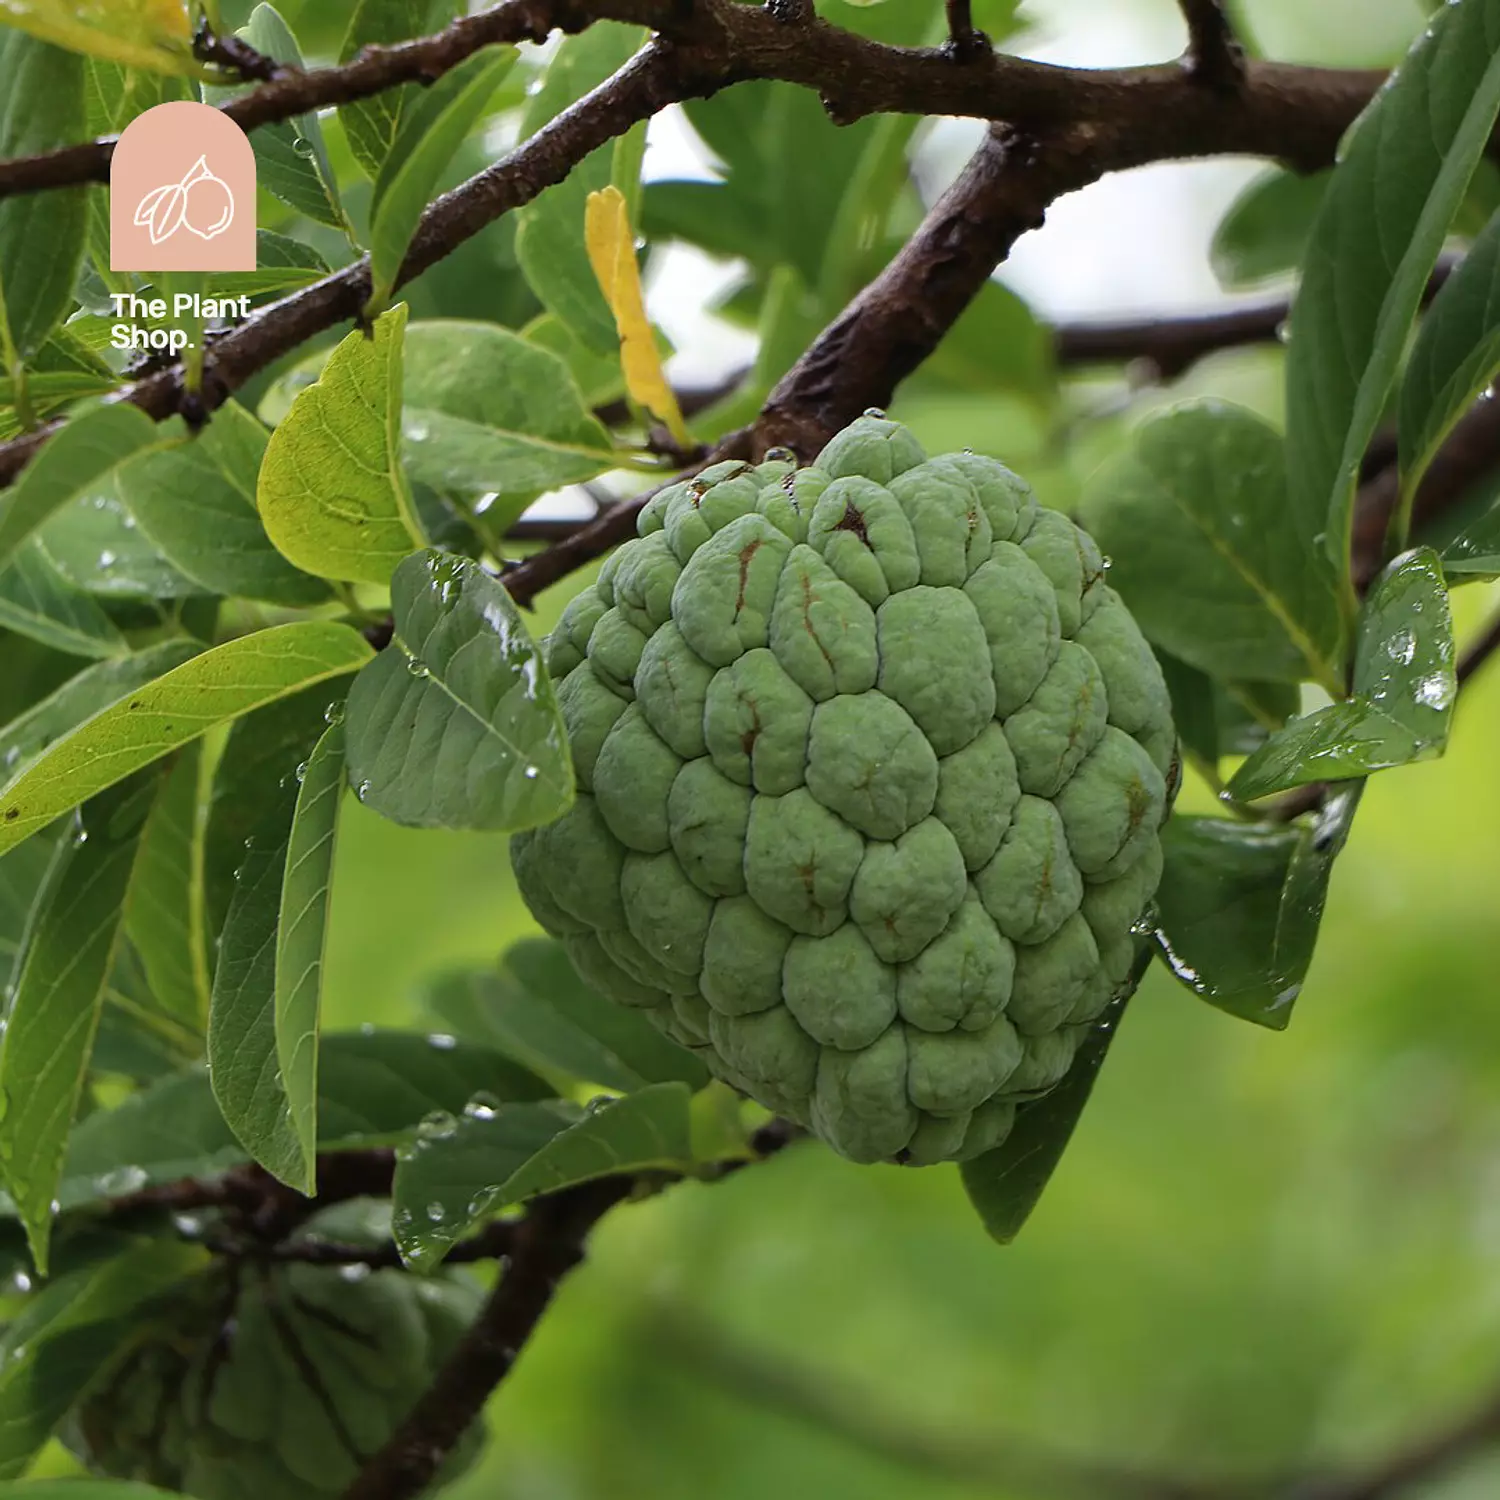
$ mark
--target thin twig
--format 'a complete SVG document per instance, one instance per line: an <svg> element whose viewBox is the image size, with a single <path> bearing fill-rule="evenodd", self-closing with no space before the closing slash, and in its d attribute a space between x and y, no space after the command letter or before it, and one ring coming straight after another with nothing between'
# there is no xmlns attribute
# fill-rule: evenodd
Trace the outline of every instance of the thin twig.
<svg viewBox="0 0 1500 1500"><path fill-rule="evenodd" d="M962 62L974 61L990 50L991 44L988 36L973 26L971 0L945 0L948 35L946 50L955 61Z"/></svg>

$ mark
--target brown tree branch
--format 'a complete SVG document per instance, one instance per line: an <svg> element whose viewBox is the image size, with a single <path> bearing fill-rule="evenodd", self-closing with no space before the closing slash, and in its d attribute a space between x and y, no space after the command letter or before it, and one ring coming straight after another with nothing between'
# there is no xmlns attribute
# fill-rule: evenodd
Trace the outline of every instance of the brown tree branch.
<svg viewBox="0 0 1500 1500"><path fill-rule="evenodd" d="M880 112L956 115L1007 121L1028 129L1081 123L1113 128L1128 120L1149 160L1228 152L1279 157L1310 169L1330 161L1337 140L1385 77L1377 72L1252 62L1232 96L1202 87L1177 65L1122 69L1079 69L1034 62L980 48L957 69L946 50L890 48L811 16L790 26L770 9L723 0L509 0L424 39L366 50L346 65L303 72L291 71L223 106L227 114L246 129L380 93L407 82L428 83L486 44L544 38L552 28L579 31L600 18L651 27L692 55L694 65L714 72L718 86L749 78L780 79L818 90L832 116L844 122ZM105 139L0 164L0 196L106 180L115 140Z"/></svg>

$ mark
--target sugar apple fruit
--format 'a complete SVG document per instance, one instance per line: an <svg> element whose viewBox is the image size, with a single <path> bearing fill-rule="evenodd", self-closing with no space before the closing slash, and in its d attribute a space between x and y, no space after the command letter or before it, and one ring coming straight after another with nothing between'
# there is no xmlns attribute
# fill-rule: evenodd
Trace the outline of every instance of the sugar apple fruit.
<svg viewBox="0 0 1500 1500"><path fill-rule="evenodd" d="M1127 980L1163 860L1158 835L1175 773L1175 740L1165 682L1149 646L1114 590L1094 541L999 462L967 452L929 458L907 429L871 412L838 434L809 468L774 450L762 464L723 462L654 496L594 584L571 602L544 648L569 734L581 794L564 818L512 840L514 871L531 910L597 990L645 1013L724 1080L855 1160L930 1163L972 1157L1005 1139L1018 1103L1048 1090L1067 1072L1081 1038Z"/></svg>
<svg viewBox="0 0 1500 1500"><path fill-rule="evenodd" d="M398 1271L296 1263L234 1270L222 1263L174 1293L145 1338L72 1418L68 1442L91 1469L111 1477L144 1481L205 1500L322 1500L339 1495L397 1427L473 1320L483 1296L477 1284L458 1268L424 1279ZM449 1458L438 1485L458 1476L478 1452L477 1432Z"/></svg>

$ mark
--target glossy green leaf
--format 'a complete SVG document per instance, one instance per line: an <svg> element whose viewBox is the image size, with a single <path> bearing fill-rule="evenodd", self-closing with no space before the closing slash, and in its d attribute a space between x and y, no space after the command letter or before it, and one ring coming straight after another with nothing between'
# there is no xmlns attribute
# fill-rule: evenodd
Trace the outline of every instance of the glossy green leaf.
<svg viewBox="0 0 1500 1500"><path fill-rule="evenodd" d="M1278 1030L1286 1028L1312 959L1333 863L1344 846L1365 783L1356 780L1334 789L1315 816L1298 824L1241 822L1224 819L1175 816L1164 831L1165 870L1156 899L1156 941L1170 969L1181 982L1211 1004L1241 1018Z"/></svg>
<svg viewBox="0 0 1500 1500"><path fill-rule="evenodd" d="M308 620L276 627L228 642L203 653L100 713L60 741L0 793L0 852L24 839L64 811L213 728L310 685L347 674L370 659L370 649L358 632L337 622Z"/></svg>
<svg viewBox="0 0 1500 1500"><path fill-rule="evenodd" d="M271 437L259 475L257 502L265 529L278 550L297 567L321 577L378 583L387 582L399 561L422 543L400 454L403 346L407 310L403 304L377 318L371 338L357 329L329 357L317 382L301 392Z"/></svg>
<svg viewBox="0 0 1500 1500"><path fill-rule="evenodd" d="M208 1256L202 1248L151 1237L126 1241L119 1254L59 1277L31 1299L0 1336L0 1479L11 1480L23 1473L71 1408L106 1374L115 1358L138 1333L142 1306L206 1267ZM160 1493L141 1487L94 1481L30 1481L0 1484L0 1494L23 1500L151 1500Z"/></svg>
<svg viewBox="0 0 1500 1500"><path fill-rule="evenodd" d="M1240 290L1294 271L1302 260L1332 174L1328 171L1302 175L1274 167L1253 180L1231 204L1215 231L1210 250L1211 265L1219 281L1228 290Z"/></svg>
<svg viewBox="0 0 1500 1500"><path fill-rule="evenodd" d="M707 1070L699 1059L664 1036L643 1015L599 996L580 979L560 944L551 939L531 938L514 943L497 966L451 973L436 980L427 990L426 1003L435 1017L461 1034L493 1045L539 1071L627 1092L655 1083L680 1081L697 1090L708 1082Z"/></svg>
<svg viewBox="0 0 1500 1500"><path fill-rule="evenodd" d="M513 832L553 820L573 802L573 767L553 688L536 647L502 585L469 560L429 551L412 555L396 571L391 583L395 638L355 679L347 705L349 776L361 801L393 821L412 825Z"/></svg>
<svg viewBox="0 0 1500 1500"><path fill-rule="evenodd" d="M510 331L491 324L445 321L413 324L406 337L404 438L407 466L413 480L472 502L486 495L498 496L486 509L487 524L501 532L542 492L594 477L617 464L606 429L590 414L566 364L558 357Z"/></svg>
<svg viewBox="0 0 1500 1500"><path fill-rule="evenodd" d="M579 1118L560 1105L477 1106L456 1120L433 1123L399 1154L392 1199L394 1237L404 1260L416 1269L431 1270L457 1241L498 1210L537 1195L604 1176L653 1170L684 1173L692 1168L689 1091L682 1083L655 1085L613 1101L602 1100Z"/></svg>
<svg viewBox="0 0 1500 1500"><path fill-rule="evenodd" d="M201 742L194 742L179 752L154 803L143 832L130 892L127 929L155 1004L196 1033L202 1030L208 1015L210 969L204 924L202 851L204 831Z"/></svg>
<svg viewBox="0 0 1500 1500"><path fill-rule="evenodd" d="M491 46L478 51L439 78L408 107L376 180L370 208L372 307L382 308L396 285L405 255L424 211L455 153L482 117L497 86L514 65L519 54L513 46Z"/></svg>
<svg viewBox="0 0 1500 1500"><path fill-rule="evenodd" d="M318 1062L321 997L339 806L345 786L344 731L341 724L328 728L298 775L299 789L287 853L276 937L275 980L275 1051L283 1090L291 1112L291 1125L302 1154L302 1178L311 1190L316 1172Z"/></svg>
<svg viewBox="0 0 1500 1500"><path fill-rule="evenodd" d="M157 425L139 409L124 402L95 407L65 425L40 451L12 488L0 495L0 571L14 560L21 545L63 505L86 493L127 458L158 441Z"/></svg>
<svg viewBox="0 0 1500 1500"><path fill-rule="evenodd" d="M393 1145L409 1137L423 1119L437 1113L461 1114L470 1099L524 1103L550 1098L549 1086L503 1054L447 1036L391 1031L326 1035L322 1040L319 1075L318 1130L322 1149L353 1149ZM93 1113L75 1127L58 1196L64 1211L160 1183L221 1172L250 1160L219 1112L206 1071L195 1067L130 1096L114 1109Z"/></svg>
<svg viewBox="0 0 1500 1500"><path fill-rule="evenodd" d="M200 647L185 640L170 640L131 655L118 657L87 667L0 730L0 774L10 777L56 741L105 708L198 654Z"/></svg>
<svg viewBox="0 0 1500 1500"><path fill-rule="evenodd" d="M563 181L550 187L518 211L517 256L527 280L538 297L586 346L605 356L618 350L617 327L593 275L583 238L584 209L588 194L613 183L633 205L639 190L639 150L618 151L612 143L599 148L575 165ZM647 39L643 29L606 21L593 24L583 33L565 39L546 70L541 88L529 101L522 122L522 136L528 138L627 63Z"/></svg>
<svg viewBox="0 0 1500 1500"><path fill-rule="evenodd" d="M1320 551L1286 524L1286 478L1282 441L1268 425L1247 411L1216 402L1179 407L1142 425L1131 448L1108 464L1087 489L1081 508L1082 519L1112 563L1110 578L1152 641L1213 677L1295 682L1310 677L1336 693L1340 685L1340 627L1331 577Z"/></svg>
<svg viewBox="0 0 1500 1500"><path fill-rule="evenodd" d="M1445 750L1457 688L1452 620L1441 564L1429 548L1408 551L1389 565L1370 590L1362 616L1350 698L1293 721L1247 759L1228 784L1230 795L1249 801L1305 783L1361 777L1374 771L1442 755Z"/></svg>
<svg viewBox="0 0 1500 1500"><path fill-rule="evenodd" d="M120 496L139 527L176 569L209 593L243 597L292 606L316 604L328 598L328 585L289 564L269 541L256 508L256 481L270 436L258 419L234 401L217 410L208 426L195 438L125 463L116 476Z"/></svg>
<svg viewBox="0 0 1500 1500"><path fill-rule="evenodd" d="M1348 578L1353 499L1360 463L1386 406L1425 287L1500 108L1500 0L1465 0L1439 8L1416 45L1358 122L1316 219L1291 317L1287 373L1288 527L1306 543L1322 543L1341 581Z"/></svg>
<svg viewBox="0 0 1500 1500"><path fill-rule="evenodd" d="M332 268L322 254L315 248L289 236L261 228L257 233L257 268L253 271L215 273L213 280L213 295L227 297L250 297L254 302L308 285L328 274Z"/></svg>
<svg viewBox="0 0 1500 1500"><path fill-rule="evenodd" d="M54 1199L62 1171L69 1130L79 1103L104 994L124 922L127 896L140 845L140 834L161 778L149 774L127 781L82 807L66 853L49 878L47 899L26 942L0 1050L0 1173L23 1221L38 1269L46 1270Z"/></svg>
<svg viewBox="0 0 1500 1500"><path fill-rule="evenodd" d="M70 309L74 283L82 261L87 229L87 201L84 188L72 187L0 199L0 372L13 373L14 364L30 359ZM32 156L88 137L84 59L6 25L0 28L0 160ZM8 22L20 19L9 4L5 11Z"/></svg>
<svg viewBox="0 0 1500 1500"><path fill-rule="evenodd" d="M1014 1241L1040 1199L1072 1137L1124 1013L1126 998L1113 1003L1083 1042L1061 1082L1040 1099L1020 1105L1013 1128L1003 1144L961 1164L960 1172L965 1191L990 1236L1004 1246ZM1139 980L1141 968L1138 964L1131 988Z"/></svg>
<svg viewBox="0 0 1500 1500"><path fill-rule="evenodd" d="M68 654L98 658L120 655L129 650L124 636L95 600L69 583L52 564L35 538L19 551L11 565L0 573L0 626Z"/></svg>
<svg viewBox="0 0 1500 1500"><path fill-rule="evenodd" d="M284 885L299 788L293 776L254 790L257 813L253 831L239 853L231 899L219 939L209 1015L207 1059L214 1094L224 1119L246 1151L272 1175L305 1193L313 1192L314 1157L302 1146L282 1076L277 1033L277 963ZM318 735L315 727L301 751L309 756Z"/></svg>
<svg viewBox="0 0 1500 1500"><path fill-rule="evenodd" d="M1500 365L1500 218L1497 214L1478 237L1463 260L1445 282L1425 316L1406 366L1399 397L1398 426L1402 492L1408 499L1414 495L1438 448L1486 387Z"/></svg>
<svg viewBox="0 0 1500 1500"><path fill-rule="evenodd" d="M265 125L250 134L256 157L259 185L301 215L332 228L345 228L347 223L337 184L316 112ZM306 67L296 37L279 12L271 4L257 4L239 35L261 54L299 69ZM204 96L212 103L221 103L246 89L207 89Z"/></svg>
<svg viewBox="0 0 1500 1500"><path fill-rule="evenodd" d="M38 530L35 539L48 560L70 585L98 598L161 602L201 595L202 587L178 571L137 523L119 496L118 470L102 478L85 493L66 503Z"/></svg>
<svg viewBox="0 0 1500 1500"><path fill-rule="evenodd" d="M560 320L550 313L543 313L519 330L526 341L555 355L564 362L587 409L592 411L603 405L624 399L625 387L618 354L602 355L584 345Z"/></svg>

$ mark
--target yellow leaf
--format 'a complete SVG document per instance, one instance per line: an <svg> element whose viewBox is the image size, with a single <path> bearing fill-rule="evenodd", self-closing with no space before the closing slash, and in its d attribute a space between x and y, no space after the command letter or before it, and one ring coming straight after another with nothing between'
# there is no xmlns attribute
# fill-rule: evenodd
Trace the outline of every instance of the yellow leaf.
<svg viewBox="0 0 1500 1500"><path fill-rule="evenodd" d="M691 443L674 393L666 378L651 325L646 314L638 266L625 199L618 189L612 186L588 194L585 218L586 244L591 266L614 317L621 344L621 365L630 398L665 423L677 443L685 448Z"/></svg>
<svg viewBox="0 0 1500 1500"><path fill-rule="evenodd" d="M73 52L104 58L125 66L172 74L192 74L198 71L191 49L191 24L187 0L4 0L0 5L0 25L11 26Z"/></svg>

